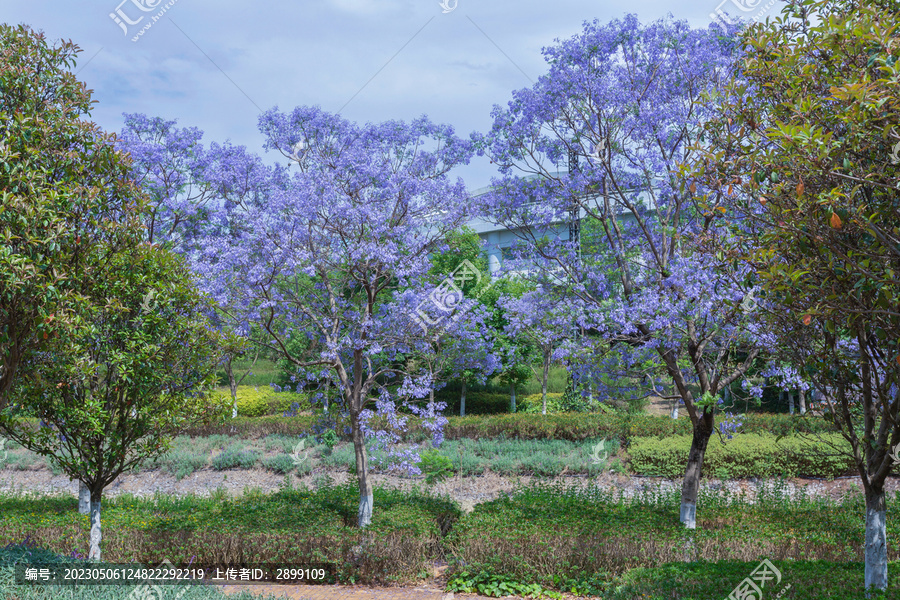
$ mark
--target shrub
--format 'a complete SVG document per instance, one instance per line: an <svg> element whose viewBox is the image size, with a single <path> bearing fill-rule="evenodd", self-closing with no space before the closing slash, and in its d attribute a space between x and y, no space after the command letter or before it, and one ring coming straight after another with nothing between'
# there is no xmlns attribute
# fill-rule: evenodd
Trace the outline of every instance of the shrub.
<svg viewBox="0 0 900 600"><path fill-rule="evenodd" d="M517 413L542 413L542 395L538 393L522 396L521 400L517 399ZM563 393L547 393L547 413L557 413L563 411L562 405Z"/></svg>
<svg viewBox="0 0 900 600"><path fill-rule="evenodd" d="M267 457L262 460L262 464L264 468L268 469L280 474L285 474L291 472L294 468L294 460L290 455L284 454L280 454L273 457Z"/></svg>
<svg viewBox="0 0 900 600"><path fill-rule="evenodd" d="M508 394L477 391L468 391L466 397L466 415L485 415L507 413L510 407L510 397ZM459 414L460 406L460 398L458 394L452 403L448 403L448 407L443 414Z"/></svg>
<svg viewBox="0 0 900 600"><path fill-rule="evenodd" d="M846 474L853 470L853 463L849 455L843 455L828 446L839 447L849 453L849 446L840 434L823 434L824 445L814 439L790 436L779 439L775 435L763 434L739 434L724 445L715 437L711 440L704 459L703 475L724 478L768 477L779 476L800 476L832 478ZM636 473L674 478L683 476L691 442L691 436L678 436L666 438L640 438L633 440L629 450L632 470Z"/></svg>
<svg viewBox="0 0 900 600"><path fill-rule="evenodd" d="M258 461L259 455L257 452L241 450L235 450L229 449L215 456L212 461L212 467L216 470L221 470L237 468L242 469L250 469L254 467Z"/></svg>
<svg viewBox="0 0 900 600"><path fill-rule="evenodd" d="M274 391L269 387L258 387L240 386L237 390L237 410L239 416L254 417L263 416L269 412L269 403L274 395Z"/></svg>
<svg viewBox="0 0 900 600"><path fill-rule="evenodd" d="M184 435L196 438L220 435L245 439L264 437L268 435L304 436L311 434L317 417L310 415L300 415L292 417L278 416L248 417L227 418L224 422L190 427L184 430Z"/></svg>
<svg viewBox="0 0 900 600"><path fill-rule="evenodd" d="M425 474L426 479L426 483L431 484L441 481L453 475L453 465L450 459L442 455L436 450L431 449L420 453L420 461L417 465L420 470Z"/></svg>
<svg viewBox="0 0 900 600"><path fill-rule="evenodd" d="M675 420L665 416L591 413L566 413L549 415L517 413L459 417L451 415L445 431L445 439L488 437L493 438L503 437L527 439L559 439L577 441L592 438L616 438L626 447L632 438L655 436L686 435L691 433L690 419L682 418ZM302 415L291 417L278 416L226 419L223 423L195 426L185 430L185 435L196 437L216 435L238 436L246 439L271 435L306 436L319 433L312 430L318 416ZM837 431L834 426L821 417L755 414L741 416L746 421L740 431L744 433L765 433L786 434L797 432L821 433ZM419 426L417 417L409 417L410 430L406 435L406 441L419 442L431 438L431 434ZM341 432L345 422L341 421L336 424Z"/></svg>

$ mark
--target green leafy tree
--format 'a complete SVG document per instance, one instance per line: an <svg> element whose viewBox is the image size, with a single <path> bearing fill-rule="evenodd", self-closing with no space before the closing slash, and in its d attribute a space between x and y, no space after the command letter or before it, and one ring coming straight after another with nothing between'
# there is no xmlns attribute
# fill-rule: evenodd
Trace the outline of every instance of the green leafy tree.
<svg viewBox="0 0 900 600"><path fill-rule="evenodd" d="M760 286L759 307L768 311L772 350L802 368L800 375L811 381L849 442L866 496L865 587L887 588L886 508L884 482L896 463L900 432L900 216L898 205L900 182L900 87L898 83L900 48L896 2L828 0L791 3L777 20L752 26L742 34L745 54L738 76L717 98L724 112L708 129L707 167L699 179L711 189L704 208L709 219L718 218L732 226L720 228L725 245L714 248L751 263Z"/></svg>
<svg viewBox="0 0 900 600"><path fill-rule="evenodd" d="M83 290L93 301L79 312L79 326L70 328L67 335L54 338L41 352L31 354L11 390L41 421L36 428L10 410L0 411L0 427L5 435L32 451L47 457L69 476L84 483L90 492L91 533L89 558L100 560L101 524L100 520L102 491L121 474L167 451L170 440L186 426L221 417L228 406L207 393L215 383L215 372L230 341L211 328L207 316L213 308L193 287L191 276L178 257L160 248L143 245L108 256L103 264L91 265L95 277Z"/></svg>
<svg viewBox="0 0 900 600"><path fill-rule="evenodd" d="M95 256L134 244L141 236L139 195L127 177L128 165L124 157L115 151L110 138L86 118L91 104L90 93L71 73L79 48L68 41L54 45L25 26L13 26L0 24L0 407L7 406L15 379L27 356L67 330L84 298L80 291L81 284L94 278Z"/></svg>
<svg viewBox="0 0 900 600"><path fill-rule="evenodd" d="M436 282L451 276L464 295L478 297L483 304L481 297L491 286L487 260L483 250L483 242L473 229L463 226L445 235L441 249L430 256L432 266L428 273ZM438 345L442 353L447 355L444 360L435 361L444 364L444 368L437 369L434 374L438 376L452 372L461 384L460 399L460 416L465 416L467 390L470 384L482 382L485 378L482 361L470 363L469 368L457 368L466 362L460 358L465 354L472 351L472 347L457 340L450 340Z"/></svg>

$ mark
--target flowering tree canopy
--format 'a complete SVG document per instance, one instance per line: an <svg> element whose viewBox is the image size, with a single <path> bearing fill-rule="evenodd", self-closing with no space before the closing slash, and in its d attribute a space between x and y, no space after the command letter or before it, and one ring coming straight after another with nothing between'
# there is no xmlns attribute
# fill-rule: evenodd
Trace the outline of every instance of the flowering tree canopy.
<svg viewBox="0 0 900 600"><path fill-rule="evenodd" d="M572 325L589 334L582 342L631 353L637 348L655 350L694 424L694 438L682 494L682 520L692 528L703 455L714 428L715 395L740 377L758 355L752 315L740 305L747 292L741 267L700 251L715 221L695 208L696 190L686 186L680 165L692 162L704 121L711 116L700 95L721 85L729 75L736 42L714 30L691 30L686 23L666 20L644 26L632 15L609 24L585 23L582 33L543 51L550 69L531 89L516 90L507 108L495 107L493 130L475 140L502 172L493 192L484 196L484 210L520 236L519 267L523 277L562 291L559 296L580 304L578 321Z"/></svg>
<svg viewBox="0 0 900 600"><path fill-rule="evenodd" d="M197 127L178 128L174 122L139 114L126 114L124 127L117 139L117 147L131 156L135 180L149 197L146 219L147 240L152 243L164 243L180 253L186 253L195 248L198 237L225 233L226 221L212 218L221 210L230 211L239 206L257 204L263 201L281 169L270 169L242 146L212 143L208 149L201 142L203 134Z"/></svg>
<svg viewBox="0 0 900 600"><path fill-rule="evenodd" d="M367 406L379 399L376 409L391 413L397 400L406 402L427 396L434 381L427 367L437 337L451 334L463 319L456 317L437 322L434 311L465 316L468 302L427 281L431 254L466 218L466 192L462 181L450 181L446 172L471 158L470 144L455 137L450 127L433 124L425 116L414 121L358 125L314 107L300 107L287 114L272 108L260 118L260 129L268 136L267 147L289 156L297 168L281 186L274 186L264 203L225 213L232 235L207 238L194 266L219 302L232 307L236 326L246 335L254 324L264 332L264 345L285 357L296 366L298 383L329 376L340 391L343 409L349 413L360 489L359 525L365 527L371 520L372 494L361 418ZM309 340L298 356L288 343L291 337ZM427 415L438 415L433 408L426 409Z"/></svg>

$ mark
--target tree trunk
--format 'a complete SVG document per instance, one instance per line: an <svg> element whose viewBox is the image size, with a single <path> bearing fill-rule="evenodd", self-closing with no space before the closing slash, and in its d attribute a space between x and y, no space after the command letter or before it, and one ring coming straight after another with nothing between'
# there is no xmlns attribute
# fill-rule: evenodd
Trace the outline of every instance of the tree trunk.
<svg viewBox="0 0 900 600"><path fill-rule="evenodd" d="M90 546L88 560L101 561L101 552L100 545L102 537L101 528L101 498L102 490L92 490L90 496L90 519L91 523L90 532Z"/></svg>
<svg viewBox="0 0 900 600"><path fill-rule="evenodd" d="M466 394L467 388L466 381L463 381L461 394L460 401L460 416L465 416L465 410Z"/></svg>
<svg viewBox="0 0 900 600"><path fill-rule="evenodd" d="M887 557L886 534L886 504L883 483L875 485L871 484L865 488L866 495L865 570L865 585L868 596L872 588L882 590L887 589Z"/></svg>
<svg viewBox="0 0 900 600"><path fill-rule="evenodd" d="M87 485L83 482L79 481L79 513L86 515L90 514L90 491Z"/></svg>
<svg viewBox="0 0 900 600"><path fill-rule="evenodd" d="M800 415L805 415L806 411L806 402L805 391L801 388L798 393L799 397L799 407Z"/></svg>
<svg viewBox="0 0 900 600"><path fill-rule="evenodd" d="M354 445L358 483L360 494L358 514L358 528L366 528L371 522L373 507L373 495L372 486L368 476L368 463L364 437L360 425L358 411L351 410L352 437Z"/></svg>
<svg viewBox="0 0 900 600"><path fill-rule="evenodd" d="M226 373L229 381L229 386L233 405L232 418L236 418L238 414L236 395L237 393L237 384L233 373L231 357L228 357L225 366Z"/></svg>
<svg viewBox="0 0 900 600"><path fill-rule="evenodd" d="M542 388L542 414L547 415L547 387L549 374L550 358L551 354L549 348L545 348L543 355L543 365Z"/></svg>
<svg viewBox="0 0 900 600"><path fill-rule="evenodd" d="M511 401L510 412L515 414L516 410L516 388L515 384L511 384Z"/></svg>
<svg viewBox="0 0 900 600"><path fill-rule="evenodd" d="M673 407L671 413L671 417L673 420L677 420L679 415L679 410L678 401L677 399L673 401Z"/></svg>
<svg viewBox="0 0 900 600"><path fill-rule="evenodd" d="M713 414L705 411L699 414L698 420L693 429L693 436L683 483L681 503L680 520L688 529L696 529L696 507L703 462L708 443L713 432Z"/></svg>
<svg viewBox="0 0 900 600"><path fill-rule="evenodd" d="M790 392L786 392L788 396L789 413L790 415L794 415L795 410L794 397L793 391L788 391Z"/></svg>

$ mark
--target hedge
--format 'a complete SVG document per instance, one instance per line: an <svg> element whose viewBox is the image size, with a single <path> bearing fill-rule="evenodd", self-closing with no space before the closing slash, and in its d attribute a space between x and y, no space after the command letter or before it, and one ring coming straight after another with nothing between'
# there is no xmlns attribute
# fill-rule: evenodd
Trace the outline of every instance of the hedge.
<svg viewBox="0 0 900 600"><path fill-rule="evenodd" d="M574 441L596 438L616 438L626 448L634 437L666 437L674 435L690 435L691 423L686 417L675 420L665 416L587 413L540 414L518 413L512 414L450 416L445 431L446 439L479 438L559 439ZM219 434L258 437L274 434L305 436L311 431L317 417L310 415L300 415L293 417L275 416L230 418L219 424L193 427L185 431L185 435L204 436ZM824 433L836 431L833 425L820 417L761 414L743 415L744 424L740 431L744 433L770 433L776 435L786 435L794 433ZM410 431L406 440L415 441L430 439L430 433L419 426L415 417L409 417ZM343 428L339 427L338 434L343 436Z"/></svg>
<svg viewBox="0 0 900 600"><path fill-rule="evenodd" d="M751 477L798 476L830 478L853 473L854 465L849 455L850 449L848 444L839 433L822 434L823 443L814 438L791 436L781 438L768 434L739 434L723 445L715 436L710 442L705 456L702 471L705 476L730 479ZM691 436L682 435L668 438L634 438L629 448L631 470L638 474L677 478L683 476L691 444Z"/></svg>
<svg viewBox="0 0 900 600"><path fill-rule="evenodd" d="M508 413L510 406L510 396L507 394L478 391L469 391L466 395L466 409L465 411L467 415L490 415ZM448 404L445 414L451 414L458 415L460 408L460 396L456 394L454 402Z"/></svg>

